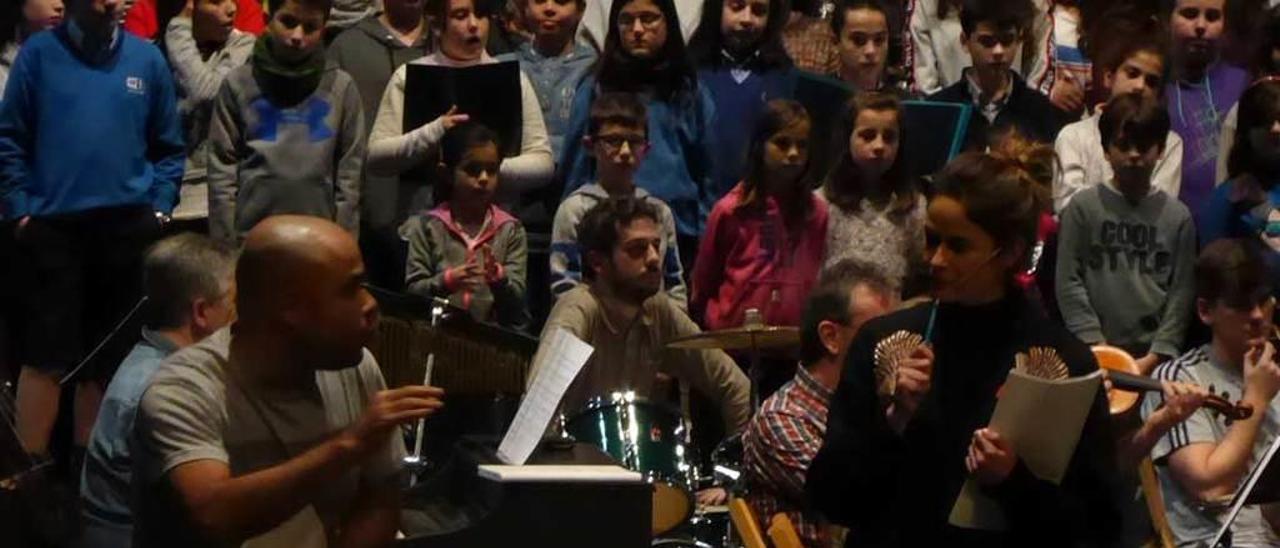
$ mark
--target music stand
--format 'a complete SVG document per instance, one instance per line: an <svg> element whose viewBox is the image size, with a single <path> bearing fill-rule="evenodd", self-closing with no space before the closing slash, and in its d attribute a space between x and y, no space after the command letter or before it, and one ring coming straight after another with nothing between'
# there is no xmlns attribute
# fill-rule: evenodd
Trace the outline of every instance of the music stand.
<svg viewBox="0 0 1280 548"><path fill-rule="evenodd" d="M1254 466L1233 497L1230 509L1225 520L1212 541L1208 546L1212 548L1231 548L1232 542L1230 529L1244 506L1274 502L1280 499L1280 471L1269 465L1280 446L1280 436L1277 436L1261 459Z"/></svg>

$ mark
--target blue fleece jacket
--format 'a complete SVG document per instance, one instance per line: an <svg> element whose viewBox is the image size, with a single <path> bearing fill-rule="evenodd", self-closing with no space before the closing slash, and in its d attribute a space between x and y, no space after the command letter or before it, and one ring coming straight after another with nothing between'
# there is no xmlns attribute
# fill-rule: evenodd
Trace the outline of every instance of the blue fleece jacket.
<svg viewBox="0 0 1280 548"><path fill-rule="evenodd" d="M184 146L172 75L157 47L122 31L102 63L88 63L70 38L65 24L51 31L38 33L25 42L13 66L0 109L0 210L8 218L68 213L104 207L147 204L160 213L172 212L183 170Z"/></svg>
<svg viewBox="0 0 1280 548"><path fill-rule="evenodd" d="M683 236L698 236L702 234L706 217L716 200L713 184L716 141L714 127L715 105L705 85L698 84L695 92L681 94L671 101L652 98L647 100L649 149L634 175L636 185L668 204L675 218L677 233ZM580 85L575 95L571 118L564 142L564 151L559 163L565 174L565 198L578 188L596 181L594 159L581 142L588 129L590 105L598 90L594 76L588 76Z"/></svg>

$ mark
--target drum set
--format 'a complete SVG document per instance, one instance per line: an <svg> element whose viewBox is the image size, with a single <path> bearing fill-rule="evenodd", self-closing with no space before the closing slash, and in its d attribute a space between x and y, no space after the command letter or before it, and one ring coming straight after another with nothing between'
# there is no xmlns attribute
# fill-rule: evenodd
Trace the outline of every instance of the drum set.
<svg viewBox="0 0 1280 548"><path fill-rule="evenodd" d="M734 537L727 506L700 506L695 503L695 494L699 488L720 487L736 497L742 494L742 443L739 435L731 436L717 446L710 458L714 472L708 476L699 471L683 416L673 406L639 397L632 392L615 392L605 397L596 398L565 421L564 430L579 441L597 446L627 468L641 473L653 487L652 547L725 548L739 546ZM796 347L800 341L797 328L762 325L758 315L747 313L748 322L741 328L701 333L669 342L668 348L744 351L751 357L752 405L758 408L759 398L755 388L758 383L761 351Z"/></svg>

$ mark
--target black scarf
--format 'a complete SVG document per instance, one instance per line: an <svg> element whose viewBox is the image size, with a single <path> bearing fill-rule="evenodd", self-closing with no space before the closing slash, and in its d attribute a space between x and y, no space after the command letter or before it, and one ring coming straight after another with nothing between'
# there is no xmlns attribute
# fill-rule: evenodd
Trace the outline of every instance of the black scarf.
<svg viewBox="0 0 1280 548"><path fill-rule="evenodd" d="M270 101L284 107L294 106L313 93L319 85L324 72L326 61L323 47L319 47L300 60L293 62L286 62L277 56L274 43L269 34L265 34L256 41L252 57L254 78Z"/></svg>

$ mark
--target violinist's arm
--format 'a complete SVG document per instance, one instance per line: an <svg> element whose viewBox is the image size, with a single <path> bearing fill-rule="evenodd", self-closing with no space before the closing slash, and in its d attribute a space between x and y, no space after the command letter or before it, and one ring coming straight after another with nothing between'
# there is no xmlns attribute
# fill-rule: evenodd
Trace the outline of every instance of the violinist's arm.
<svg viewBox="0 0 1280 548"><path fill-rule="evenodd" d="M1183 422L1202 405L1209 392L1196 385L1178 382L1164 381L1163 386L1164 404L1149 415L1137 430L1120 441L1118 449L1121 466L1134 466L1152 451L1158 441L1175 426Z"/></svg>

